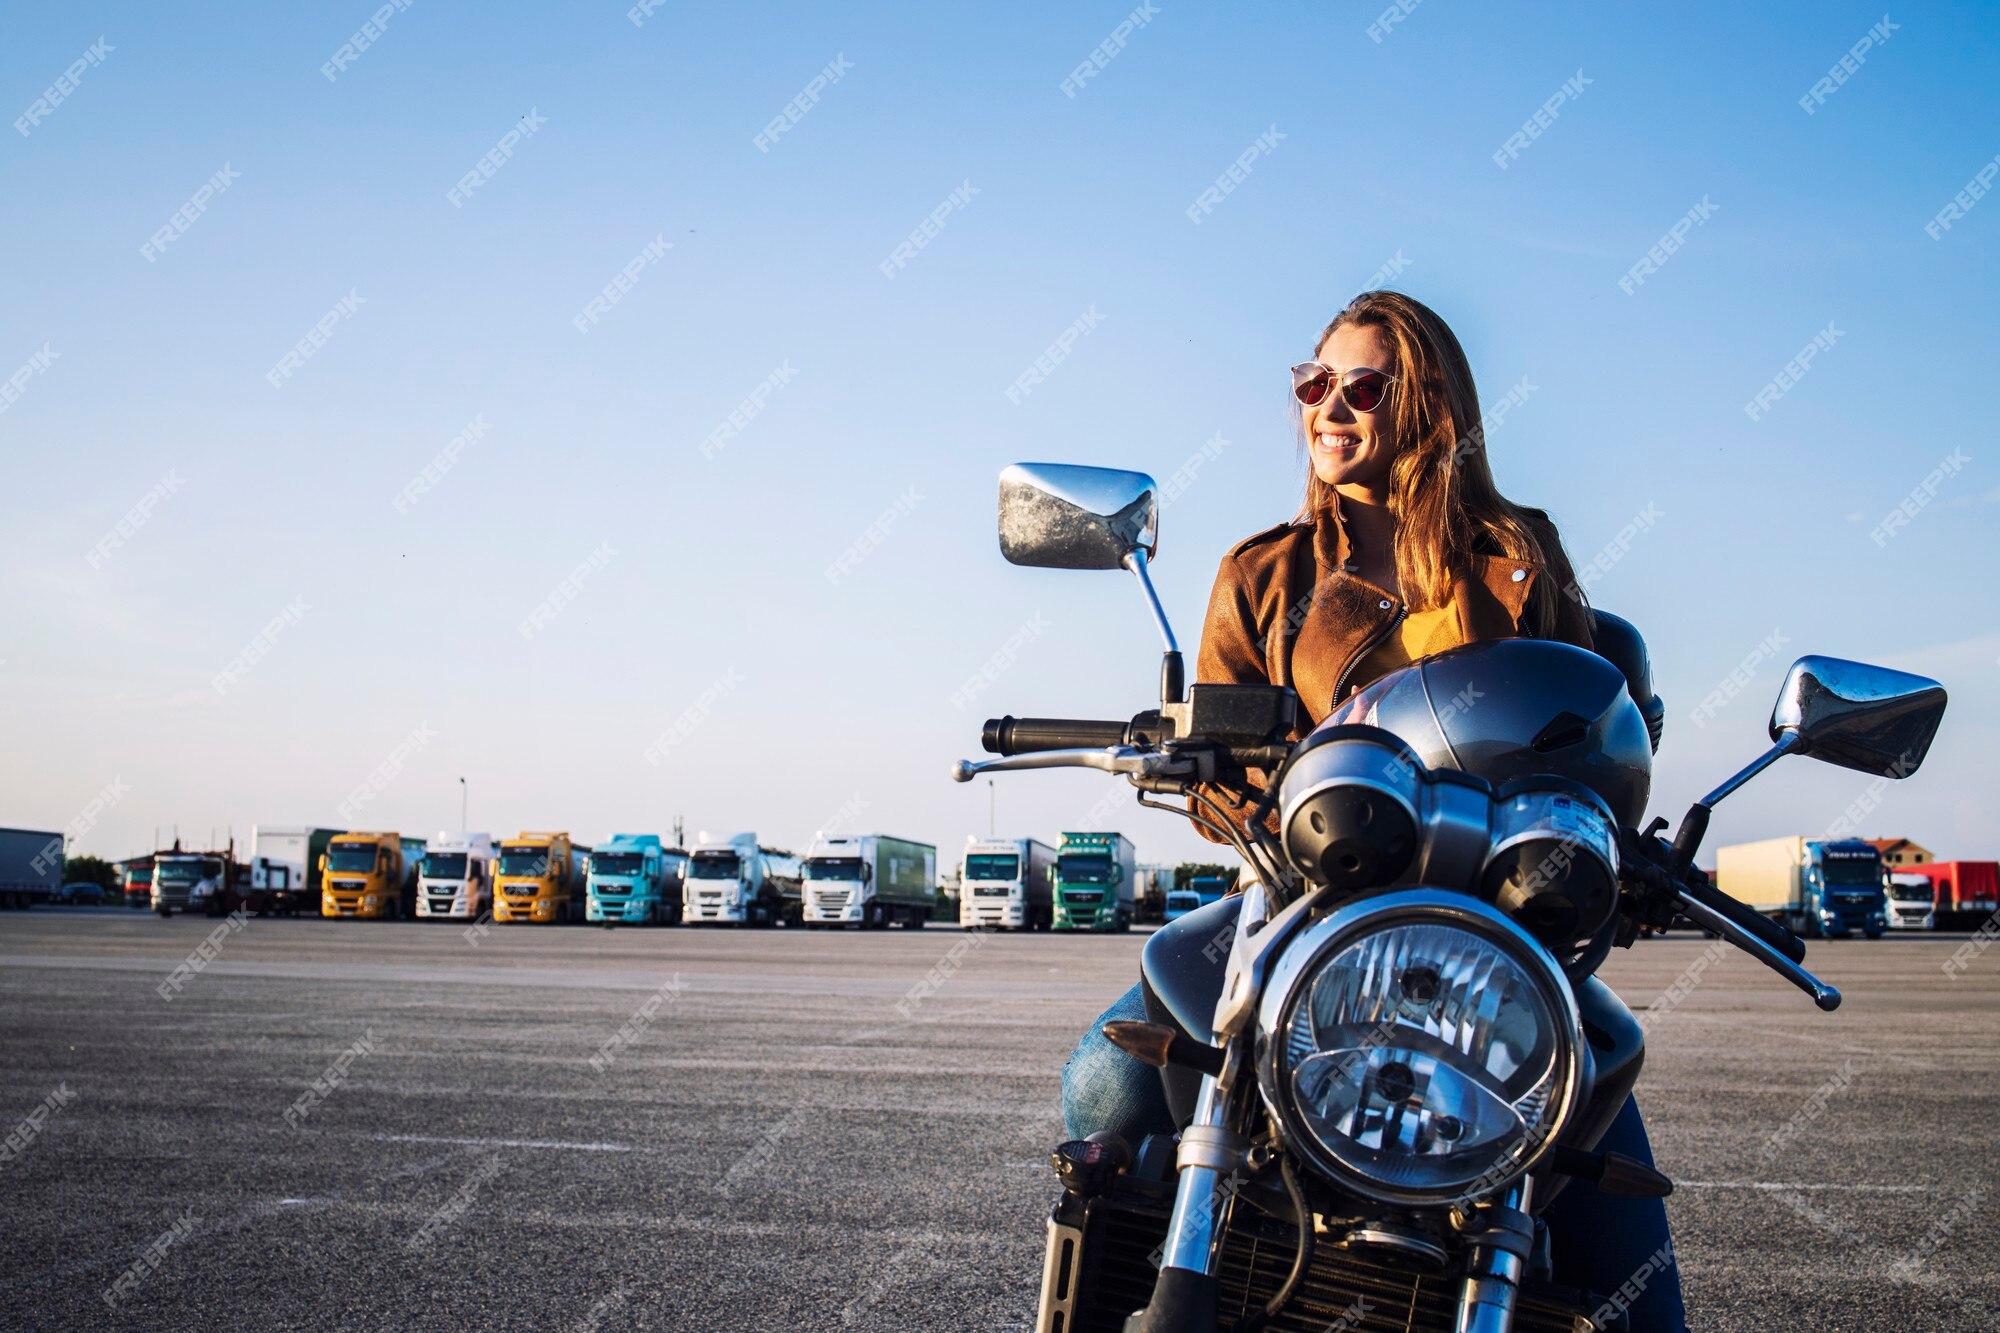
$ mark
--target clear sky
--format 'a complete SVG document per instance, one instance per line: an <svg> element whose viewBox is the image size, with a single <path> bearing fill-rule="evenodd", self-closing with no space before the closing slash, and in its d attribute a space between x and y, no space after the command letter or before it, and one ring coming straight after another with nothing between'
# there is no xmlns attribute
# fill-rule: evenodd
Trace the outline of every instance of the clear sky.
<svg viewBox="0 0 2000 1333"><path fill-rule="evenodd" d="M1646 632L1670 715L1654 790L1669 816L1757 750L1784 664L1805 651L1886 661L1943 678L1954 700L1927 768L1873 796L1863 776L1791 760L1720 810L1711 843L1822 829L1862 799L1864 832L1913 836L1947 857L2000 855L1993 392L2000 200L1925 230L2000 152L2000 13L1991 5L1869 5L1521 6L1359 3L1150 5L1110 47L1130 4L658 4L413 2L342 54L375 5L313 5L27 6L9 16L0 67L0 129L0 589L0 824L55 829L117 791L74 850L130 856L162 831L319 822L425 833L457 826L463 774L474 829L754 830L798 847L823 823L935 840L945 860L988 823L989 792L946 780L990 713L1123 717L1152 699L1158 647L1129 578L1010 568L993 541L995 474L1020 458L1191 473L1164 514L1158 580L1191 653L1216 562L1232 542L1291 516L1301 481L1285 374L1340 305L1384 270L1457 328L1490 407L1514 393L1491 453L1504 491L1554 514L1579 565L1617 543L1591 593ZM998 828L1048 837L1085 819L1112 780L1070 773L1002 778ZM1207 850L1175 820L1136 811L1112 818L1160 860ZM1073 325L1066 358L1022 392L1020 378ZM1677 249L1649 275L1632 269L1685 219ZM1736 671L1746 682L1698 725L1690 715Z"/></svg>

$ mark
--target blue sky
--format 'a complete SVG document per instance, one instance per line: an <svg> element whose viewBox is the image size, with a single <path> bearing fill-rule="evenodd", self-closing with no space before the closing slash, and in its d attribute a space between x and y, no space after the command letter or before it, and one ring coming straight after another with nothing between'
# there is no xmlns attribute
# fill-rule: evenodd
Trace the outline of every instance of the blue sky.
<svg viewBox="0 0 2000 1333"><path fill-rule="evenodd" d="M1929 766L1883 792L1858 775L1791 761L1719 811L1712 843L1824 828L1859 799L1865 832L1910 835L1948 856L2000 854L1991 753L2000 741L1994 540L2000 493L1988 426L2000 203L1978 202L1934 237L1925 228L2000 152L2000 13L1990 4L1903 9L1808 113L1799 103L1885 16L1866 5L1494 7L1426 0L1383 29L1381 4L1157 5L1072 97L1061 85L1133 11L1131 5L661 5L635 25L624 2L538 6L414 0L331 81L321 73L374 6L39 7L11 18L0 71L0 172L0 384L28 370L0 418L5 458L0 823L63 827L117 785L77 849L127 856L154 832L322 821L426 833L455 825L464 774L476 829L754 829L797 846L828 820L936 841L945 857L987 824L989 795L945 780L989 713L1124 716L1149 702L1156 646L1127 579L1010 568L993 544L994 476L1018 458L1192 472L1163 519L1160 590L1191 649L1217 560L1232 542L1291 515L1301 479L1284 378L1326 319L1384 266L1458 329L1490 406L1516 391L1491 459L1507 494L1552 512L1580 564L1638 527L1591 590L1647 633L1670 712L1655 805L1670 816L1757 749L1784 663L1806 651L1886 661L1942 677L1954 700ZM1004 778L1000 828L1052 837L1114 790L1095 774ZM1150 858L1205 849L1172 820L1118 816ZM456 207L447 194L527 116L536 128ZM1816 335L1831 343L1754 421L1744 409ZM229 185L149 259L140 251L225 166ZM1006 391L1079 320L1093 325L1018 403ZM1691 210L1681 248L1628 293L1618 281ZM753 140L837 59L843 69L764 151ZM394 500L474 420L483 425L413 505ZM346 298L317 350L274 386L267 374ZM761 385L777 382L722 449L701 448ZM1196 204L1262 138L1245 175L1204 214ZM146 520L92 563L121 518L162 489ZM572 322L652 246L619 300ZM953 700L997 653L1009 660L969 705ZM1697 724L1690 714L1736 672L1745 683ZM34 108L76 60L87 66L58 105ZM941 207L935 235L881 267ZM1880 542L1882 520L1908 500L1915 516Z"/></svg>

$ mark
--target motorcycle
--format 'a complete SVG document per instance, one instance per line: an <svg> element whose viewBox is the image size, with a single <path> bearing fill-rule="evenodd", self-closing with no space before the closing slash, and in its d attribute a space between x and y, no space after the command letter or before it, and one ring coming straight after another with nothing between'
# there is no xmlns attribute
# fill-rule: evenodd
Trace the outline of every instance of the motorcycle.
<svg viewBox="0 0 2000 1333"><path fill-rule="evenodd" d="M1804 656L1789 669L1770 721L1771 748L1690 807L1670 841L1662 818L1642 828L1656 737L1634 696L1647 667L1562 643L1519 638L1471 645L1404 667L1361 690L1294 745L1299 700L1288 687L1186 684L1184 663L1148 571L1157 549L1158 487L1142 472L1019 463L1001 474L999 538L1004 558L1020 566L1131 571L1164 642L1161 703L1124 721L1002 717L985 723L982 748L1000 758L957 763L955 780L1020 769L1089 768L1126 777L1142 805L1183 816L1232 846L1245 863L1243 891L1178 919L1150 937L1140 966L1148 1021L1107 1023L1106 1038L1159 1071L1180 1133L1129 1144L1110 1132L1058 1145L1050 1158L1061 1192L1050 1217L1037 1327L1043 1333L1213 1333L1217 1330L1581 1330L1623 1327L1619 1300L1553 1284L1545 1209L1566 1186L1661 1198L1672 1181L1643 1162L1598 1147L1644 1062L1644 1031L1596 972L1611 950L1681 917L1755 957L1831 1012L1841 995L1802 967L1806 949L1788 930L1718 891L1693 864L1713 807L1784 755L1803 755L1874 775L1905 778L1919 767L1944 713L1945 690L1928 678L1828 657Z"/></svg>

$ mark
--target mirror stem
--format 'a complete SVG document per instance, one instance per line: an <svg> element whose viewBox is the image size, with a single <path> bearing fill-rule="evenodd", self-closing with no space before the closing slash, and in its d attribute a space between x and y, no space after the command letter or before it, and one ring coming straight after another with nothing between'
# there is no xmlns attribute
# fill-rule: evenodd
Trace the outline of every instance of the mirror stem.
<svg viewBox="0 0 2000 1333"><path fill-rule="evenodd" d="M1675 836L1673 851L1676 870L1683 874L1692 866L1695 853L1706 833L1712 808L1784 755L1803 752L1803 739L1795 729L1786 728L1767 751L1691 806Z"/></svg>
<svg viewBox="0 0 2000 1333"><path fill-rule="evenodd" d="M1147 600L1149 609L1163 640L1165 654L1162 673L1162 705L1183 703L1185 692L1184 669L1177 641L1150 576L1147 553L1141 548L1134 548L1123 559L1123 565L1137 577Z"/></svg>

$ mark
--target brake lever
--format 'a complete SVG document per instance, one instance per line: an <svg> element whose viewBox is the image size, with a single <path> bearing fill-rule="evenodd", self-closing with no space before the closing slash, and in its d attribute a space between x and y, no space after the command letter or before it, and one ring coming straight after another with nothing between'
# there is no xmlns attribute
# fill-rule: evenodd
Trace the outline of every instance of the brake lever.
<svg viewBox="0 0 2000 1333"><path fill-rule="evenodd" d="M1684 890L1676 888L1675 893L1682 912L1699 926L1728 940L1811 996L1817 1008L1830 1013L1839 1007L1843 999L1838 989L1821 981L1760 937L1752 934Z"/></svg>
<svg viewBox="0 0 2000 1333"><path fill-rule="evenodd" d="M957 760L952 769L952 780L962 783L988 772L1066 767L1091 768L1118 775L1146 777L1175 776L1194 773L1197 766L1192 759L1154 751L1142 751L1129 746L1047 750L983 761Z"/></svg>

